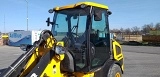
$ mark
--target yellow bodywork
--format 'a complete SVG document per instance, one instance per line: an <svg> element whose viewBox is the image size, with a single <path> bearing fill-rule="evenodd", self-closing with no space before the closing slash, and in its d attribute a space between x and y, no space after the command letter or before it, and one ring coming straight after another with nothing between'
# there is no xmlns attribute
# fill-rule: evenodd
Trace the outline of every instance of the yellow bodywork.
<svg viewBox="0 0 160 77"><path fill-rule="evenodd" d="M122 49L119 43L115 41L113 43L113 53L114 59L118 61L122 59L123 58ZM117 46L121 49L119 51L116 49L116 45ZM120 52L118 55L117 50L119 52Z"/></svg>
<svg viewBox="0 0 160 77"><path fill-rule="evenodd" d="M108 6L96 3L92 2L80 2L78 3L69 5L60 7L56 7L53 9L57 11L60 10L67 9L74 8L81 5L92 6L104 9L108 10L109 9Z"/></svg>
<svg viewBox="0 0 160 77"><path fill-rule="evenodd" d="M21 77L23 77L31 71L35 66L40 58L44 55L51 50L55 42L55 38L51 36L47 39L48 40L43 43L37 48L36 49L34 53L33 53L28 61L25 66L23 71L20 76Z"/></svg>
<svg viewBox="0 0 160 77"><path fill-rule="evenodd" d="M61 60L65 59L64 58L64 54L60 55L55 55L47 66L43 72L40 77L63 77L63 73L62 75L60 69L60 64Z"/></svg>
<svg viewBox="0 0 160 77"><path fill-rule="evenodd" d="M113 43L113 58L117 61L123 60L123 63L122 66L120 66L123 71L124 71L124 59L123 59L124 57L122 51L122 47L121 46L117 41L113 40L112 45ZM120 50L117 50L116 46L118 46ZM119 52L121 53L117 53L117 51Z"/></svg>
<svg viewBox="0 0 160 77"><path fill-rule="evenodd" d="M62 41L58 41L57 44L59 46L63 46L64 48L64 42Z"/></svg>
<svg viewBox="0 0 160 77"><path fill-rule="evenodd" d="M48 38L46 42L45 42L37 48L36 47L35 53L33 53L28 61L25 66L23 71L20 76L20 77L24 77L25 76L34 68L41 57L51 50L52 47L53 49L55 42L54 40L56 39L53 37L49 37L51 38ZM68 74L66 73L62 73L60 70L60 62L64 59L65 55L63 54L55 54L51 60L50 61L48 65L47 63L47 67L43 70L43 72L40 77L68 77ZM94 75L94 73L84 73L86 74L78 72L74 72L73 74L77 77L93 77ZM58 45L64 46L64 42L62 41L58 42L55 44Z"/></svg>

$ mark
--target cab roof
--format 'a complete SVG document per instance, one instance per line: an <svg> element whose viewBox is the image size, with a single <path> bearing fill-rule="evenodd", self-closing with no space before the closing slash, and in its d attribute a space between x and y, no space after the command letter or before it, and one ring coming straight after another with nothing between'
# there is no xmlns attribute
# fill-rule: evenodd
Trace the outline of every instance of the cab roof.
<svg viewBox="0 0 160 77"><path fill-rule="evenodd" d="M72 8L74 8L81 5L93 6L96 7L108 10L109 9L108 6L102 4L91 2L80 2L78 3L69 5L60 7L55 7L54 10L59 11L57 10L62 10Z"/></svg>

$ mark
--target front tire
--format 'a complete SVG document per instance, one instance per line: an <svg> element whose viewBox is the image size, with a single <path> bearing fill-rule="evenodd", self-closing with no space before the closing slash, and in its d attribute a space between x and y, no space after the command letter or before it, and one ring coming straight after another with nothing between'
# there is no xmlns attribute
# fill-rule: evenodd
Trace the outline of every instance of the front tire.
<svg viewBox="0 0 160 77"><path fill-rule="evenodd" d="M114 64L110 69L108 73L108 77L122 77L122 72L120 66L116 64Z"/></svg>

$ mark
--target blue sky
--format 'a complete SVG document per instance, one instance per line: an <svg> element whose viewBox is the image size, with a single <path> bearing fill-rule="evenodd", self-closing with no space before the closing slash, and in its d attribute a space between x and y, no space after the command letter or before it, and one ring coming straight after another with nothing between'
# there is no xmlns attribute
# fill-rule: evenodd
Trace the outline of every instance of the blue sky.
<svg viewBox="0 0 160 77"><path fill-rule="evenodd" d="M111 29L116 28L130 28L136 26L140 27L144 25L144 24L148 24L152 23L155 24L159 22L160 22L160 0L28 0L28 18L29 16L28 26L29 30L37 30L50 29L50 27L47 27L45 22L47 18L48 17L52 17L52 14L50 14L49 15L48 10L56 6L60 6L64 5L78 3L76 2L89 1L96 2L110 6L109 7L110 11L112 11L112 15L109 18L110 23L110 27ZM27 14L26 0L0 0L0 31L3 32L9 32L15 30L26 30L27 28L27 18L26 20ZM4 17L5 19L5 31L4 28Z"/></svg>

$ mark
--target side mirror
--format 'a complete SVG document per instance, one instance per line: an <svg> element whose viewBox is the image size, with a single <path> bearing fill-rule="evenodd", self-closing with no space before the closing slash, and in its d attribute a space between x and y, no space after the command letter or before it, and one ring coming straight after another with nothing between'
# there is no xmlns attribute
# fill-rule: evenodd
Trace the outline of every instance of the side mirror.
<svg viewBox="0 0 160 77"><path fill-rule="evenodd" d="M20 47L20 49L24 51L28 51L32 46L32 45L25 44L21 44Z"/></svg>
<svg viewBox="0 0 160 77"><path fill-rule="evenodd" d="M47 12L52 13L53 13L53 9L51 9Z"/></svg>
<svg viewBox="0 0 160 77"><path fill-rule="evenodd" d="M48 16L46 23L47 21L47 26L51 25L50 24L50 18Z"/></svg>
<svg viewBox="0 0 160 77"><path fill-rule="evenodd" d="M94 14L94 20L97 21L101 21L102 19L102 12L100 11L95 11Z"/></svg>
<svg viewBox="0 0 160 77"><path fill-rule="evenodd" d="M49 17L48 16L46 23L47 21L47 26L51 25L49 24L54 25L54 22L51 22Z"/></svg>
<svg viewBox="0 0 160 77"><path fill-rule="evenodd" d="M110 15L113 13L111 11L107 11L107 14Z"/></svg>

